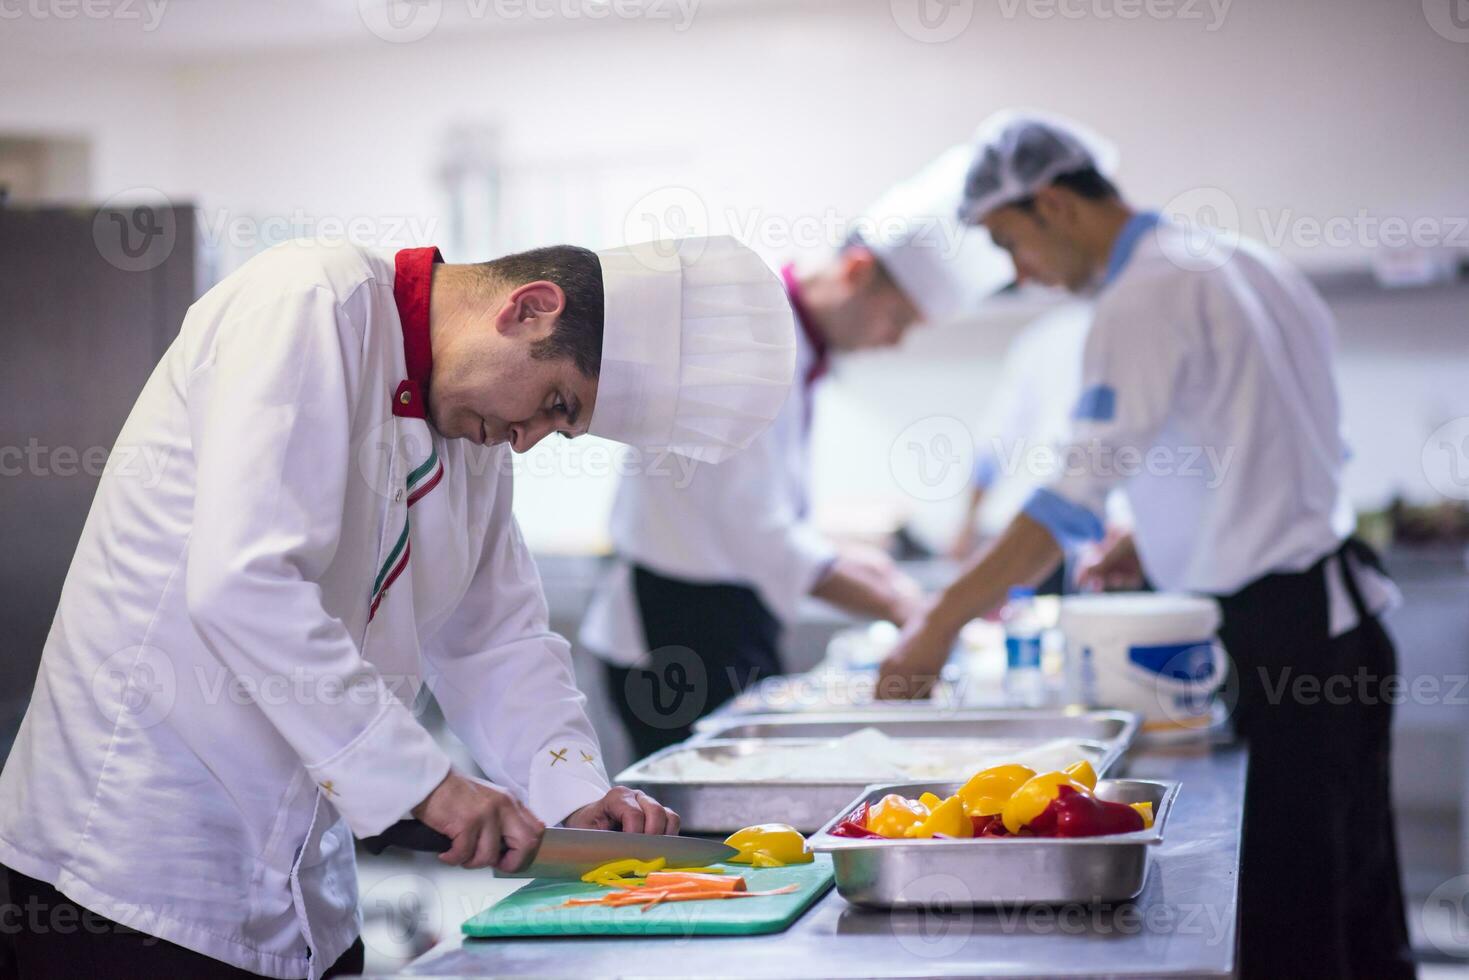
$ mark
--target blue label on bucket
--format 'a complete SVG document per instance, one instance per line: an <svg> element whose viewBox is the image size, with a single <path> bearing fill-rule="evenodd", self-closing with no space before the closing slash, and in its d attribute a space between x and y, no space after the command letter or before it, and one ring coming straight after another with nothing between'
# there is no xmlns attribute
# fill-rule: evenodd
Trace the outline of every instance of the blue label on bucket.
<svg viewBox="0 0 1469 980"><path fill-rule="evenodd" d="M1188 682L1199 682L1211 678L1214 672L1214 663L1211 640L1203 640L1190 643L1129 647L1129 658L1133 663L1150 672L1171 679Z"/></svg>

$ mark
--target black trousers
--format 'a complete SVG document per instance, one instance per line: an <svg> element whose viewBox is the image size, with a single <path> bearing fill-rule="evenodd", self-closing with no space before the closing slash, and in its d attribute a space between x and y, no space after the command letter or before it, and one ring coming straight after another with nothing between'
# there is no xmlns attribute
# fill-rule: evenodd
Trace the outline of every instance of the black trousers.
<svg viewBox="0 0 1469 980"><path fill-rule="evenodd" d="M650 656L649 665L629 669L609 664L604 667L608 690L638 758L690 737L692 723L761 678L783 672L779 651L780 624L751 588L730 584L697 584L661 576L640 566L633 566L633 587Z"/></svg>
<svg viewBox="0 0 1469 980"><path fill-rule="evenodd" d="M160 980L164 978L198 978L202 980L229 980L257 976L202 954L126 927L77 905L52 886L0 866L8 882L10 898L0 922L0 932L8 936L12 946L9 964L0 955L0 977L4 980ZM360 937L327 971L324 977L351 976L363 972L365 949Z"/></svg>
<svg viewBox="0 0 1469 980"><path fill-rule="evenodd" d="M1348 570L1348 585L1359 619L1358 627L1334 639L1329 636L1325 560L1303 573L1270 575L1223 599L1221 637L1234 663L1228 693L1238 692L1233 722L1249 747L1240 892L1240 975L1245 978L1322 977L1383 979L1415 976L1408 938L1389 789L1389 753L1397 652L1378 619L1368 615ZM1371 565L1377 559L1355 540L1344 547Z"/></svg>

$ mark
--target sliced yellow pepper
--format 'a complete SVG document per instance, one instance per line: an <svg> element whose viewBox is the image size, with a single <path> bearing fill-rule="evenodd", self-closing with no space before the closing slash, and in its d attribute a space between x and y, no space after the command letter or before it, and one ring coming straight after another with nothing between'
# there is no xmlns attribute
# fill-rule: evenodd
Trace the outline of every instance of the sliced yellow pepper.
<svg viewBox="0 0 1469 980"><path fill-rule="evenodd" d="M869 808L866 824L868 830L887 838L899 838L905 836L908 830L925 820L930 814L929 808L921 802L903 797L897 794L888 794Z"/></svg>
<svg viewBox="0 0 1469 980"><path fill-rule="evenodd" d="M590 883L602 883L607 880L620 879L628 875L645 875L651 872L665 869L667 859L660 857L647 862L634 859L624 859L610 862L593 869L582 876L580 880Z"/></svg>
<svg viewBox="0 0 1469 980"><path fill-rule="evenodd" d="M938 834L958 838L973 837L973 824L965 811L962 799L956 795L944 800L934 807L928 817L920 823L907 829L904 836L916 838L931 838Z"/></svg>
<svg viewBox="0 0 1469 980"><path fill-rule="evenodd" d="M942 798L931 792L923 792L917 800L931 811L943 802Z"/></svg>
<svg viewBox="0 0 1469 980"><path fill-rule="evenodd" d="M1142 815L1144 823L1144 829L1152 829L1154 822L1153 806L1151 802L1144 801L1130 804L1130 807Z"/></svg>
<svg viewBox="0 0 1469 980"><path fill-rule="evenodd" d="M739 850L739 855L729 859L728 863L747 864L756 867L776 867L792 864L810 863L815 858L806 848L805 838L791 826L784 824L773 823L752 826L742 829L729 836L724 843Z"/></svg>
<svg viewBox="0 0 1469 980"><path fill-rule="evenodd" d="M1054 771L1034 776L1016 789L1000 811L1002 820L1007 830L1013 835L1041 814L1057 796L1062 785L1068 785L1080 793L1089 794L1091 789L1064 772Z"/></svg>
<svg viewBox="0 0 1469 980"><path fill-rule="evenodd" d="M988 768L979 772L969 779L958 791L966 812L972 816L986 816L1000 813L1006 801L1020 786L1037 774L1033 770L1019 763Z"/></svg>
<svg viewBox="0 0 1469 980"><path fill-rule="evenodd" d="M1083 760L1066 767L1063 772L1077 782L1094 791L1099 778L1089 761Z"/></svg>

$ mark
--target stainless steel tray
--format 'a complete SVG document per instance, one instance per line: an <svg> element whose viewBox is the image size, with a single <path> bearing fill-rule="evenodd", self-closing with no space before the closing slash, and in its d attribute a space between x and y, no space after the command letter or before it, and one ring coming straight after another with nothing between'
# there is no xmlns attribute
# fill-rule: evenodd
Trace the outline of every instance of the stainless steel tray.
<svg viewBox="0 0 1469 980"><path fill-rule="evenodd" d="M735 717L773 714L799 716L808 714L865 713L882 716L904 714L921 705L927 710L948 712L961 709L960 693L950 681L944 680L937 684L930 698L924 701L874 700L872 696L877 680L875 672L851 672L831 671L766 677L725 702L694 726L696 730Z"/></svg>
<svg viewBox="0 0 1469 980"><path fill-rule="evenodd" d="M679 813L683 830L694 833L728 833L754 823L780 821L808 834L818 829L872 781L858 778L789 780L686 780L657 775L661 763L674 754L691 751L710 758L753 754L778 746L792 747L822 743L870 726L894 738L999 738L1032 739L1036 745L1055 738L1074 738L1088 744L1099 756L1094 768L1103 775L1121 759L1138 730L1138 716L1122 711L997 711L967 710L937 715L930 711L885 714L882 718L864 714L732 718L729 729L712 729L656 753L620 772L615 781L647 792ZM733 732L743 733L738 737L723 737Z"/></svg>
<svg viewBox="0 0 1469 980"><path fill-rule="evenodd" d="M871 786L837 813L810 842L811 849L832 854L837 889L844 899L859 906L900 908L1122 901L1136 897L1145 885L1152 846L1161 842L1170 810L1180 788L1179 783L1126 779L1100 780L1095 791L1100 798L1122 803L1151 802L1154 808L1154 827L1134 833L1088 838L1006 838L955 840L867 840L832 837L828 832L860 803L874 803L890 792L913 798L928 790L944 797L956 791L959 783L908 783Z"/></svg>

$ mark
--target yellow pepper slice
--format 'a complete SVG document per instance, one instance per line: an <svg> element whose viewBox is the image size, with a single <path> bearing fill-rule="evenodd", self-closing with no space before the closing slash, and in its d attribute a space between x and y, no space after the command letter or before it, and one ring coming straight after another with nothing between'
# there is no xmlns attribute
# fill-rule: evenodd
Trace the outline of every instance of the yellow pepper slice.
<svg viewBox="0 0 1469 980"><path fill-rule="evenodd" d="M666 858L660 857L647 862L634 859L624 859L610 862L593 869L582 876L580 880L590 883L602 883L607 880L620 879L629 875L645 875L653 871L663 870L666 865Z"/></svg>
<svg viewBox="0 0 1469 980"><path fill-rule="evenodd" d="M728 863L739 864L748 864L755 867L776 867L792 864L810 863L815 858L806 848L805 838L791 826L778 823L770 823L744 828L729 836L724 843L737 849L739 853L736 857L730 858Z"/></svg>
<svg viewBox="0 0 1469 980"><path fill-rule="evenodd" d="M977 773L960 788L957 794L962 801L966 812L972 816L986 816L1001 813L1005 803L1018 788L1037 774L1033 770L1018 763L988 768Z"/></svg>
<svg viewBox="0 0 1469 980"><path fill-rule="evenodd" d="M965 811L962 799L956 795L944 800L935 807L927 818L920 823L907 829L904 836L916 838L931 838L938 834L959 838L973 837L973 824Z"/></svg>
<svg viewBox="0 0 1469 980"><path fill-rule="evenodd" d="M921 802L903 797L897 794L888 794L870 807L866 822L867 829L886 838L900 838L906 835L907 831L920 823L930 815L929 808Z"/></svg>
<svg viewBox="0 0 1469 980"><path fill-rule="evenodd" d="M1135 810L1142 815L1144 823L1144 829L1152 829L1154 822L1154 818L1153 807L1151 802L1144 801L1130 804L1131 808Z"/></svg>
<svg viewBox="0 0 1469 980"><path fill-rule="evenodd" d="M1066 767L1063 772L1074 780L1094 791L1098 780L1096 772L1089 761L1083 760Z"/></svg>
<svg viewBox="0 0 1469 980"><path fill-rule="evenodd" d="M931 811L937 807L943 802L942 798L931 792L923 792L918 799L919 803L926 807Z"/></svg>
<svg viewBox="0 0 1469 980"><path fill-rule="evenodd" d="M1090 794L1090 788L1074 779L1065 772L1053 771L1035 776L1021 785L1005 803L1000 813L1006 829L1013 835L1041 814L1056 797L1061 785L1069 785L1078 792Z"/></svg>

